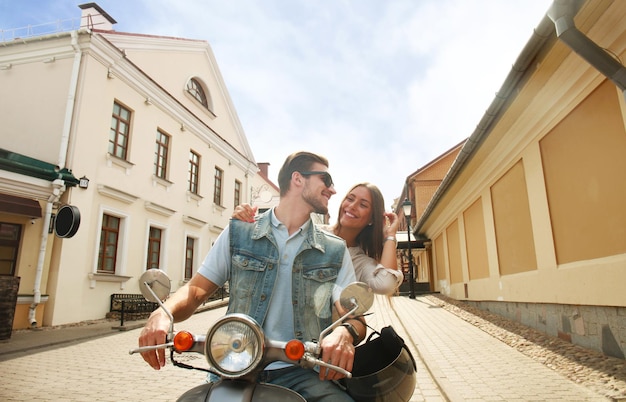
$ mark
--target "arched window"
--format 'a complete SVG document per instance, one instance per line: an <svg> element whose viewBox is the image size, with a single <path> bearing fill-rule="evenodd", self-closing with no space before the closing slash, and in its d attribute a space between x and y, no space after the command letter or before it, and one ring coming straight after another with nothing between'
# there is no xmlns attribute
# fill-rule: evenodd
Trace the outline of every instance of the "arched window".
<svg viewBox="0 0 626 402"><path fill-rule="evenodd" d="M187 87L187 91L199 102L206 108L209 109L209 105L207 97L205 91L199 81L195 78L191 78L188 82Z"/></svg>

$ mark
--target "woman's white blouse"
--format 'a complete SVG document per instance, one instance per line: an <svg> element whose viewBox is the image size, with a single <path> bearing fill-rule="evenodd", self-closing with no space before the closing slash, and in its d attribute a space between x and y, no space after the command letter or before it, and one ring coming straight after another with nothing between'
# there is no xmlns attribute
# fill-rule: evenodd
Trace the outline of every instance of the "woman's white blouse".
<svg viewBox="0 0 626 402"><path fill-rule="evenodd" d="M403 281L403 273L396 269L389 269L378 263L372 258L367 255L359 246L355 247L347 247L351 256L354 267L357 280L368 284L374 293L387 295L392 294Z"/></svg>

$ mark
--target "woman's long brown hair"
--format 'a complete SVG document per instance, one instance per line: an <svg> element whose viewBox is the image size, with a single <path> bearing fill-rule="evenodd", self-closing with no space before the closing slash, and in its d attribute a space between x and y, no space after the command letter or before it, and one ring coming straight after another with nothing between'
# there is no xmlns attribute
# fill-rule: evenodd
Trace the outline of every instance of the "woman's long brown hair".
<svg viewBox="0 0 626 402"><path fill-rule="evenodd" d="M371 220L372 224L367 226L361 230L356 239L357 243L364 251L367 255L379 262L382 256L383 244L383 225L385 224L384 213L384 198L378 187L368 182L363 182L355 185L350 189L340 204L338 216L340 218L342 211L342 204L351 192L358 187L363 187L368 189L372 200L371 207ZM339 218L336 225L338 234L341 232L341 224Z"/></svg>

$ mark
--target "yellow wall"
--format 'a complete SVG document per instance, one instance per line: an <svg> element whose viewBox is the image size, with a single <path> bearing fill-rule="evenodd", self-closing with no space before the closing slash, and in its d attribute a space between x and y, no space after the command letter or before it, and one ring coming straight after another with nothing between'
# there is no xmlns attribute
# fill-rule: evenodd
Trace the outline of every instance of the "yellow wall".
<svg viewBox="0 0 626 402"><path fill-rule="evenodd" d="M564 264L626 253L626 133L619 102L619 95L611 81L606 81L595 90L548 134L540 142L542 161L544 169L551 221L554 235L557 263Z"/></svg>
<svg viewBox="0 0 626 402"><path fill-rule="evenodd" d="M469 278L471 280L486 278L489 276L489 270L486 239L484 219L481 199L479 199L466 210L463 215L465 231L465 237L467 244L467 254Z"/></svg>
<svg viewBox="0 0 626 402"><path fill-rule="evenodd" d="M440 199L422 223L418 234L433 241L434 282L436 290L455 298L473 300L605 306L626 306L622 288L626 280L626 135L626 101L618 87L558 40L546 43L529 69L527 77L515 85L509 102ZM626 21L626 2L586 2L576 18L584 33L600 46L613 52L622 60L626 59L626 29L614 21Z"/></svg>
<svg viewBox="0 0 626 402"><path fill-rule="evenodd" d="M28 302L21 303L17 303L15 312L13 324L13 329L21 329L30 328L31 326L29 321L30 307L31 304ZM45 302L44 302L36 307L35 318L37 321L37 326L40 327L43 320L44 313L45 309Z"/></svg>
<svg viewBox="0 0 626 402"><path fill-rule="evenodd" d="M438 159L432 162L418 171L414 176L410 177L409 182L412 188L414 205L416 213L415 218L418 219L421 217L429 203L454 161L461 149L461 144L449 151Z"/></svg>
<svg viewBox="0 0 626 402"><path fill-rule="evenodd" d="M9 214L0 214L0 221L15 224L20 224L22 227L21 239L18 254L16 271L15 276L21 277L19 291L20 294L32 294L39 255L43 225L43 218L38 218L32 219L28 217ZM53 244L54 236L50 234L47 238L47 245ZM42 279L43 289L45 289L46 277L46 272L44 271ZM49 263L49 252L45 256L44 266Z"/></svg>
<svg viewBox="0 0 626 402"><path fill-rule="evenodd" d="M454 221L446 230L447 247L450 275L450 282L453 284L463 282L463 269L461 257L460 240L458 221Z"/></svg>
<svg viewBox="0 0 626 402"><path fill-rule="evenodd" d="M446 268L445 253L445 249L443 239L443 235L439 235L434 242L434 250L435 260L434 260L436 271L436 276L439 281L446 281L448 277Z"/></svg>
<svg viewBox="0 0 626 402"><path fill-rule="evenodd" d="M491 193L500 272L503 276L537 269L531 223L526 183L522 163L518 162L491 187Z"/></svg>

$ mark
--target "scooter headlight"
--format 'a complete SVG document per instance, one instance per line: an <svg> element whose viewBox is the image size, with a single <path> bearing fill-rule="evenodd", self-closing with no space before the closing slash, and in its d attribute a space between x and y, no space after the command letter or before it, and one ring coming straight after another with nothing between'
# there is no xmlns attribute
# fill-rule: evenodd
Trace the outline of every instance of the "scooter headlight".
<svg viewBox="0 0 626 402"><path fill-rule="evenodd" d="M247 374L256 368L262 359L264 348L264 335L260 326L254 319L242 314L231 314L225 316L216 322L208 332L205 347L205 354L208 362L218 373L227 378L236 378Z"/></svg>

